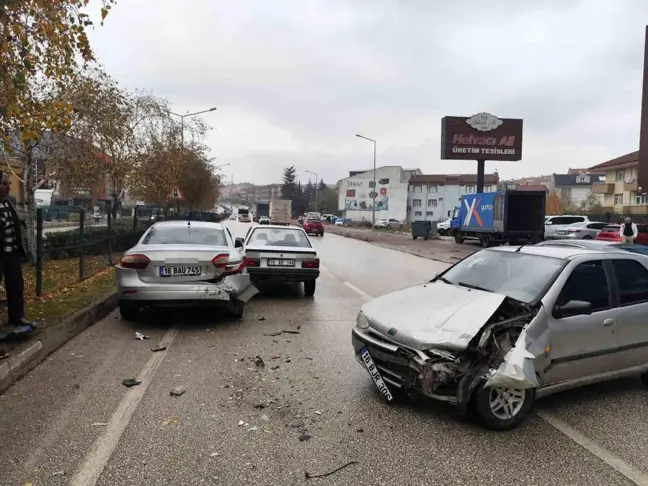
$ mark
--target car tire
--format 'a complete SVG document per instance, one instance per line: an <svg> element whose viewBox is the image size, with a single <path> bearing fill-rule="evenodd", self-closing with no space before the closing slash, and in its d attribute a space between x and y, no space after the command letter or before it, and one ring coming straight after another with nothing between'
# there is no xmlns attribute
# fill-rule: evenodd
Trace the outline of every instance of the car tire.
<svg viewBox="0 0 648 486"><path fill-rule="evenodd" d="M484 386L485 382L481 382L474 394L474 411L479 422L484 426L493 430L506 430L515 427L521 423L532 407L536 392L532 389L518 390L503 388L488 388ZM497 408L503 400L507 401L509 405L514 410L508 410L505 414L501 407Z"/></svg>
<svg viewBox="0 0 648 486"><path fill-rule="evenodd" d="M130 320L136 320L139 316L140 306L135 302L120 300L119 303L119 307L120 313L123 319Z"/></svg>
<svg viewBox="0 0 648 486"><path fill-rule="evenodd" d="M386 227L386 229L391 229L391 225L389 223Z"/></svg>
<svg viewBox="0 0 648 486"><path fill-rule="evenodd" d="M303 282L304 286L304 295L307 297L311 297L314 295L316 288L316 281L314 280L308 280L310 281L305 281Z"/></svg>
<svg viewBox="0 0 648 486"><path fill-rule="evenodd" d="M486 233L485 233L481 235L480 240L481 245L483 248L487 248L491 246L491 242L490 235Z"/></svg>
<svg viewBox="0 0 648 486"><path fill-rule="evenodd" d="M464 240L459 234L455 234L454 239L455 239L455 243L460 244L461 244L465 241Z"/></svg>
<svg viewBox="0 0 648 486"><path fill-rule="evenodd" d="M592 240L592 237L588 235L587 235L583 237L583 240Z"/></svg>
<svg viewBox="0 0 648 486"><path fill-rule="evenodd" d="M244 309L244 303L236 299L231 299L227 307L227 311L230 316L237 319L243 317Z"/></svg>

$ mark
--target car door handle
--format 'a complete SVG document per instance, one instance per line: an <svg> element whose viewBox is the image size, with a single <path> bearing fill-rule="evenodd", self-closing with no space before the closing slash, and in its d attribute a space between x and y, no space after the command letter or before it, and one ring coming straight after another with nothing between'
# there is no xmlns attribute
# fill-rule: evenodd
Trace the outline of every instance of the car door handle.
<svg viewBox="0 0 648 486"><path fill-rule="evenodd" d="M607 318L609 319L605 319L603 323L605 327L606 326L611 326L615 324L616 322L616 320L611 318Z"/></svg>

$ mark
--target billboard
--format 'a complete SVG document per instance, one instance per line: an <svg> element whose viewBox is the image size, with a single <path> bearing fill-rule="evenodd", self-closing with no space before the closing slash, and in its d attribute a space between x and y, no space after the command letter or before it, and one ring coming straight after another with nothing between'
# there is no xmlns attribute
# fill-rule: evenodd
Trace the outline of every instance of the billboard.
<svg viewBox="0 0 648 486"><path fill-rule="evenodd" d="M348 181L344 202L344 210L349 211L373 211L373 199L374 193L371 180L357 180L355 181ZM389 205L388 188L384 187L389 183L389 179L382 179L377 182L378 190L375 194L375 211L387 211Z"/></svg>
<svg viewBox="0 0 648 486"><path fill-rule="evenodd" d="M442 119L441 148L441 158L455 160L519 161L522 157L522 147L523 119L516 119L500 118L488 113L479 113L470 117L447 116Z"/></svg>

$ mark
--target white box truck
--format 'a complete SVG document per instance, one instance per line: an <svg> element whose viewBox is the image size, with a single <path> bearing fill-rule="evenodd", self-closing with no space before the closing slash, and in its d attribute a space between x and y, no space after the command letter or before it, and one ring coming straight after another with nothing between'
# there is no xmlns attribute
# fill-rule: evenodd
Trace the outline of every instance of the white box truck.
<svg viewBox="0 0 648 486"><path fill-rule="evenodd" d="M270 201L270 220L271 224L290 224L292 216L291 200L283 199L275 199Z"/></svg>

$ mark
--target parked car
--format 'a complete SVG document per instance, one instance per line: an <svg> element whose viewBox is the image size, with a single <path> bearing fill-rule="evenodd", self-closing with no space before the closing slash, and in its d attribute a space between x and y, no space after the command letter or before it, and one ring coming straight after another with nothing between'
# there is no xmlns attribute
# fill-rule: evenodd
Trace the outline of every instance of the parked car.
<svg viewBox="0 0 648 486"><path fill-rule="evenodd" d="M621 242L622 240L620 233L621 224L608 224L596 235L596 240L615 242ZM642 224L637 224L638 234L637 239L635 240L635 244L648 245L648 225Z"/></svg>
<svg viewBox="0 0 648 486"><path fill-rule="evenodd" d="M136 319L141 309L168 306L218 305L224 307L233 316L240 317L243 313L244 304L258 292L251 284L249 275L243 273L243 259L229 233L218 223L195 221L166 221L153 224L134 247L125 252L116 269L117 288L120 312L125 319Z"/></svg>
<svg viewBox="0 0 648 486"><path fill-rule="evenodd" d="M444 236L450 233L451 227L452 218L447 219L447 220L437 223L437 231L439 235Z"/></svg>
<svg viewBox="0 0 648 486"><path fill-rule="evenodd" d="M555 239L559 240L564 239L595 239L597 235L606 225L606 223L600 222L592 222L584 221L571 224L562 229L557 229L551 239Z"/></svg>
<svg viewBox="0 0 648 486"><path fill-rule="evenodd" d="M385 295L363 305L352 331L352 341L357 360L364 365L386 400L391 401L399 389L457 405L462 413L472 409L483 424L494 429L510 429L521 422L535 400L552 393L600 381L637 374L648 385L648 327L644 323L648 308L648 257L626 251L601 251L557 245L507 246L484 249L457 263L427 283Z"/></svg>
<svg viewBox="0 0 648 486"><path fill-rule="evenodd" d="M577 215L563 215L559 216L553 216L545 217L544 240L559 239L559 237L556 233L560 230L565 230L570 224L585 222L589 222L589 218L587 216Z"/></svg>
<svg viewBox="0 0 648 486"><path fill-rule="evenodd" d="M593 250L606 251L628 251L630 252L648 256L648 246L639 244L625 243L618 243L610 241L596 240L555 240L553 241L540 242L535 246L566 246Z"/></svg>
<svg viewBox="0 0 648 486"><path fill-rule="evenodd" d="M396 219L391 218L389 219L382 219L376 220L375 225L375 227L380 228L390 229L395 228L401 229L403 227L403 223L402 223Z"/></svg>
<svg viewBox="0 0 648 486"><path fill-rule="evenodd" d="M313 234L321 236L324 236L324 226L320 218L316 218L318 219L312 218L308 218L303 221L302 226L303 230L308 234Z"/></svg>
<svg viewBox="0 0 648 486"><path fill-rule="evenodd" d="M252 283L294 283L303 282L305 296L313 296L316 288L316 280L319 276L320 260L307 234L302 228L270 225L251 227L245 238L237 238L238 245L243 247L245 262L245 272L250 276Z"/></svg>
<svg viewBox="0 0 648 486"><path fill-rule="evenodd" d="M339 226L346 226L347 224L347 220L344 218L337 218L335 221L334 225Z"/></svg>
<svg viewBox="0 0 648 486"><path fill-rule="evenodd" d="M265 216L261 216L260 218L259 216L259 221L258 221L260 225L268 225L270 224L270 220L269 217Z"/></svg>

